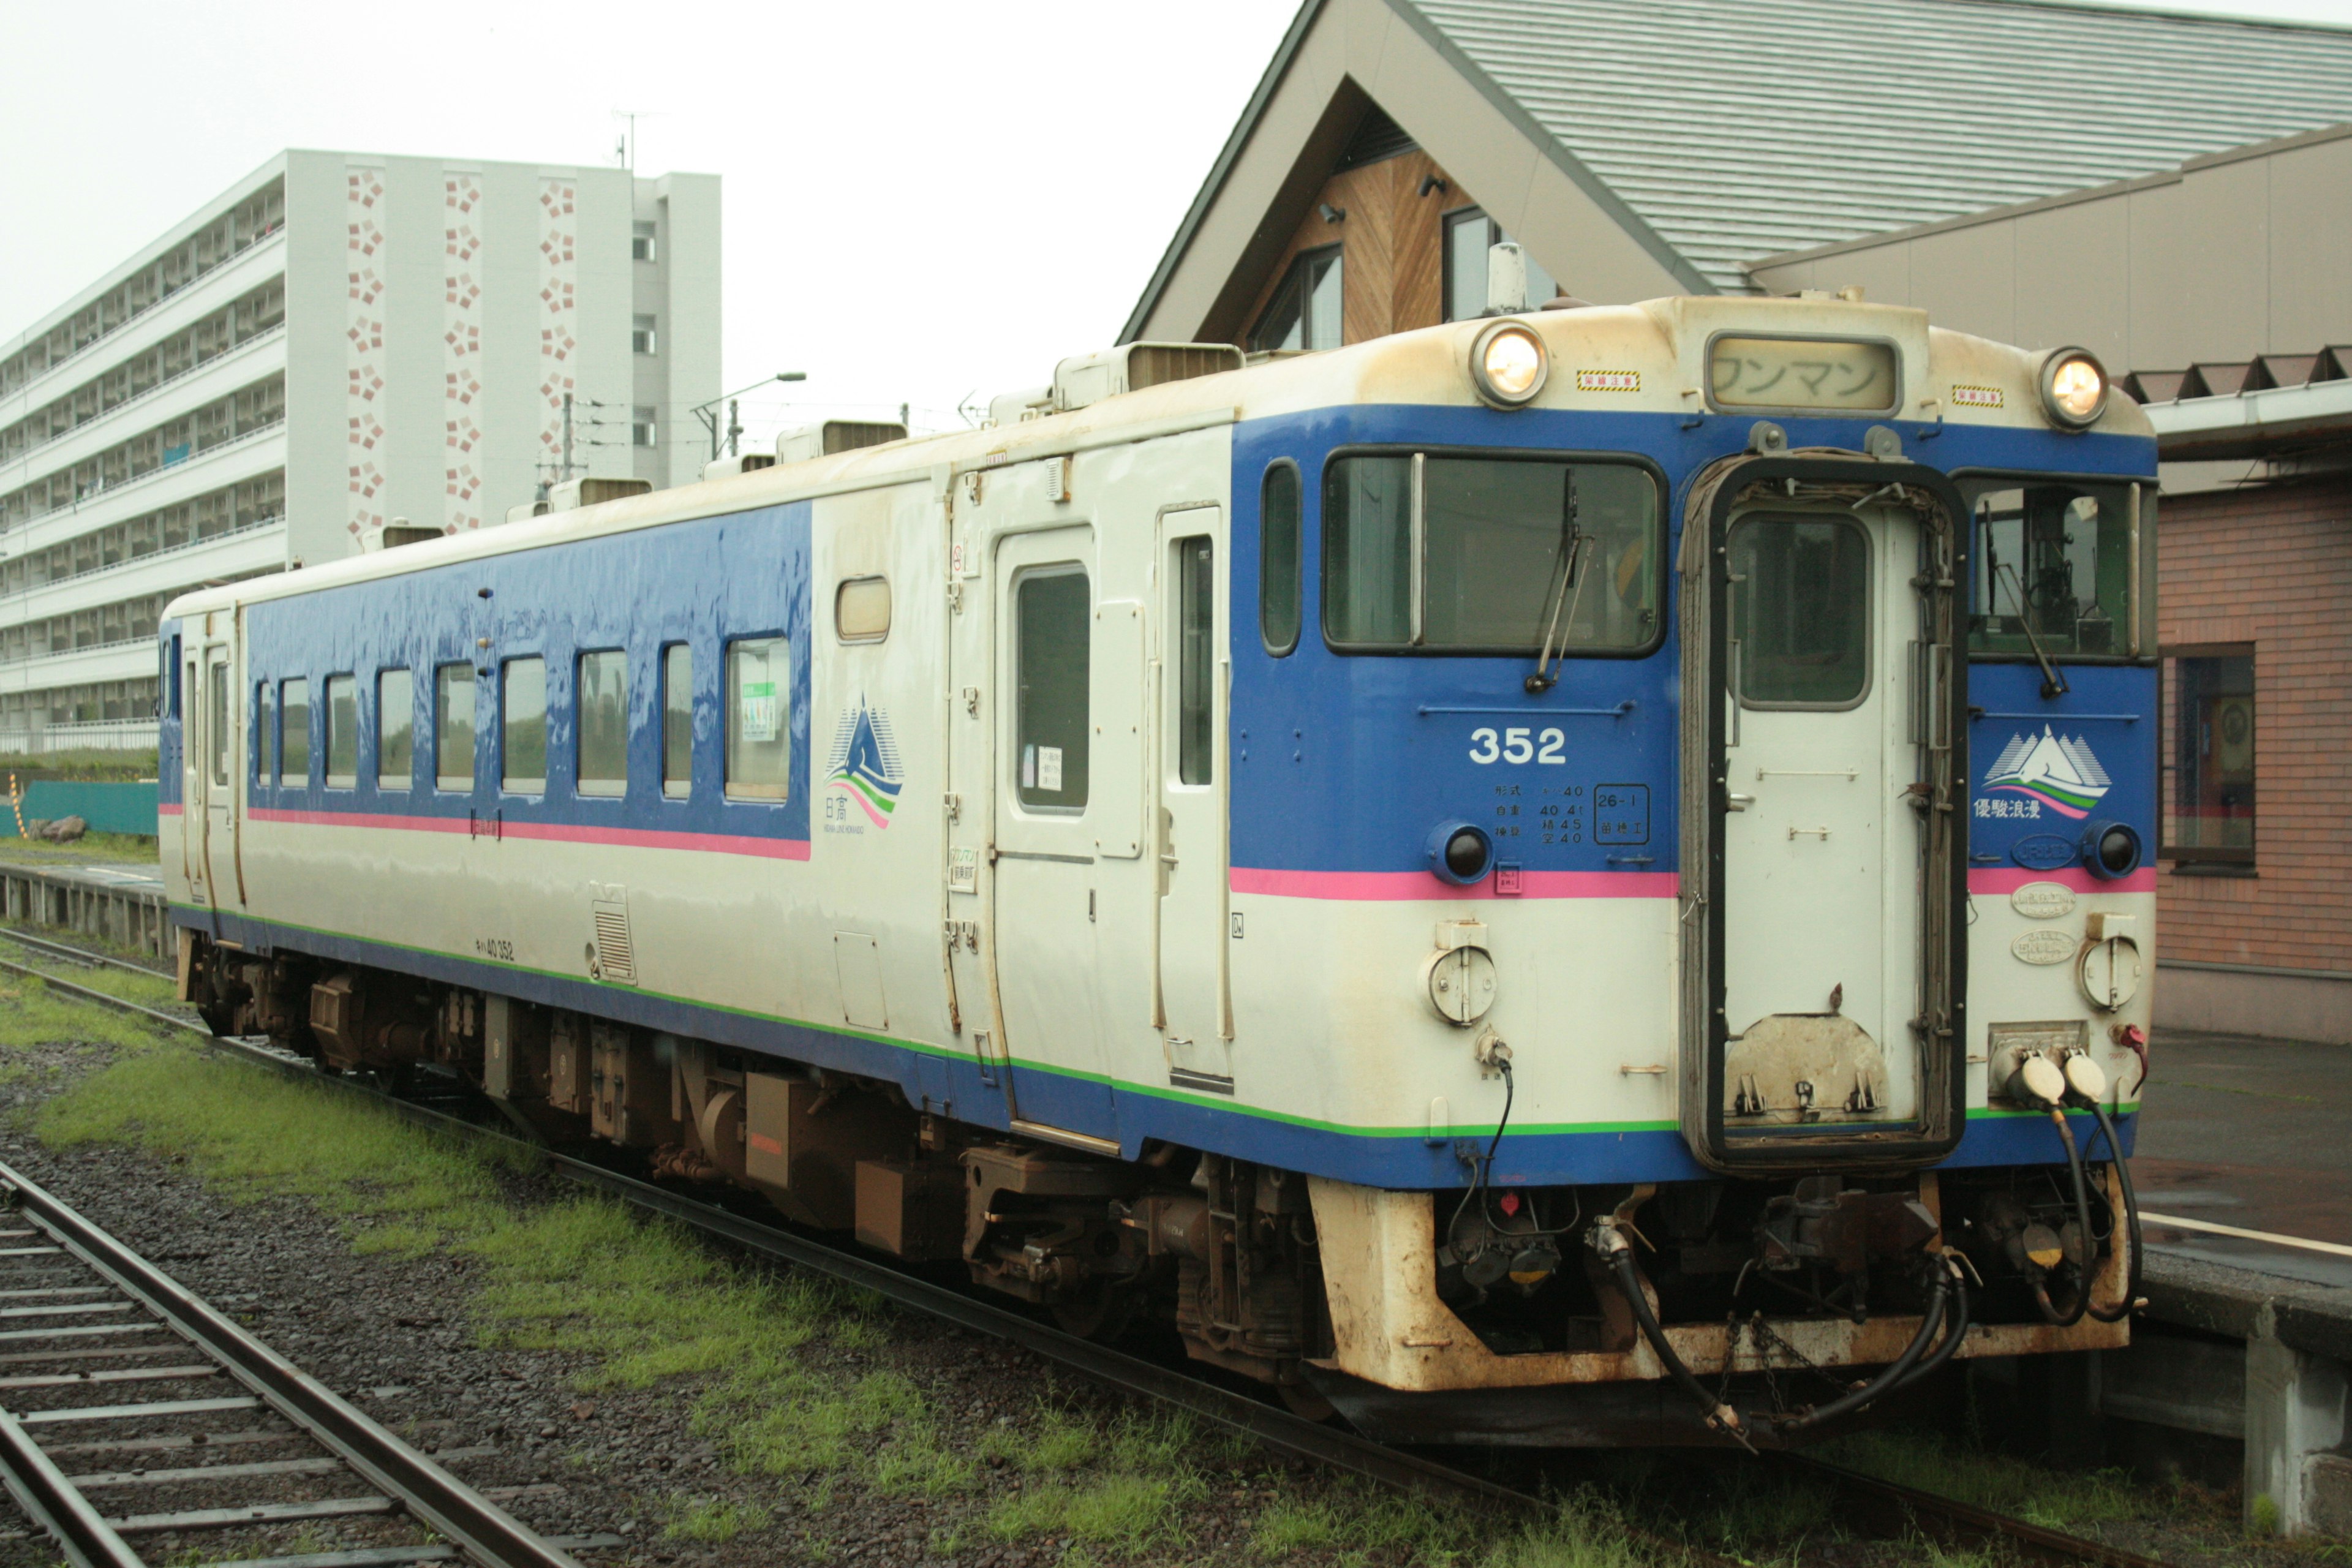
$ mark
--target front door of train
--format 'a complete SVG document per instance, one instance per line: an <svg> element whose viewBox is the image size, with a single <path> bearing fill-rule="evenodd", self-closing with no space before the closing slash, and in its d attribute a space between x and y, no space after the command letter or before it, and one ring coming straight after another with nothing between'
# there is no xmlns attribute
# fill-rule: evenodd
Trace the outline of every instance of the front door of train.
<svg viewBox="0 0 2352 1568"><path fill-rule="evenodd" d="M1871 504L1871 489L1790 486L1752 486L1714 518L1720 604L1713 605L1717 785L1710 822L1721 858L1685 892L1707 897L1714 974L1717 999L1709 1038L1712 1152L1726 1169L1819 1158L1839 1144L1901 1158L1903 1143L1948 1133L1955 951L1950 920L1954 772L1948 745L1927 745L1928 731L1948 735L1956 624L1949 612L1949 532L1934 526L1935 510L1897 502Z"/></svg>

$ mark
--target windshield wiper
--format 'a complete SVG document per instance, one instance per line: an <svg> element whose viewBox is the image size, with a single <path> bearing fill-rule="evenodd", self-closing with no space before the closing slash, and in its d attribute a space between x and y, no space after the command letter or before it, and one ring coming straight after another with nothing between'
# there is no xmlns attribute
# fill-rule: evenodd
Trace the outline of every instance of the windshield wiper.
<svg viewBox="0 0 2352 1568"><path fill-rule="evenodd" d="M1580 526L1574 468L1566 468L1560 538L1561 574L1548 601L1548 621L1535 671L1525 679L1524 689L1531 695L1539 695L1556 684L1555 636L1564 634L1562 610L1565 605L1565 626L1572 626L1577 605L1580 602L1581 576L1578 568L1588 541Z"/></svg>
<svg viewBox="0 0 2352 1568"><path fill-rule="evenodd" d="M1989 576L1996 596L2003 572L2008 573L2012 596L2017 605L2021 628L2024 631L2042 677L2041 695L2045 701L2067 693L2072 689L2039 640L2032 626L2032 616L2016 567L1999 562L1989 501L1979 507Z"/></svg>

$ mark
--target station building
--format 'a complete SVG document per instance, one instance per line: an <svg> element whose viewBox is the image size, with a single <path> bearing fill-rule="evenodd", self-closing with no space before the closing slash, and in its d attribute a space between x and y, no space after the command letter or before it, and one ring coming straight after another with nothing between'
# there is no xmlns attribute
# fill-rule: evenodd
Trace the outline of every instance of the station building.
<svg viewBox="0 0 2352 1568"><path fill-rule="evenodd" d="M1926 307L1938 325L2030 346L2088 346L2160 429L2159 630L2164 668L2158 1011L2166 1024L2352 1042L2352 29L2016 0L1306 0L1130 314L1122 339L1231 342L1251 350L1325 348L1481 313L1486 246L1509 237L1528 253L1532 299L1561 292L1608 304L1672 294L1860 288L1870 300Z"/></svg>
<svg viewBox="0 0 2352 1568"><path fill-rule="evenodd" d="M697 477L707 439L689 410L719 393L719 186L716 175L635 176L628 171L290 150L275 157L0 349L0 754L153 745L156 616L176 594L374 547L388 523L452 531L497 524L547 484L577 476L639 476L660 487Z"/></svg>

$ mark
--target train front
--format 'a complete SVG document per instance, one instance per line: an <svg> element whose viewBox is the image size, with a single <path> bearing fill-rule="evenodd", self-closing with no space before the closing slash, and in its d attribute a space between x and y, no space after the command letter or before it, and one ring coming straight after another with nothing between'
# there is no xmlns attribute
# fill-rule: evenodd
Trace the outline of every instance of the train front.
<svg viewBox="0 0 2352 1568"><path fill-rule="evenodd" d="M1236 1012L1279 1040L1288 1124L1261 1157L1309 1171L1328 1335L1302 1374L1360 1426L1401 1437L1564 1442L1799 1439L1911 1384L1949 1359L2119 1346L2137 1278L2124 1164L2148 1023L2155 756L2153 437L2088 354L2029 353L1930 328L1922 311L1813 296L1552 310L1438 329L1333 354L1292 415L1251 413L1235 436L1232 841Z"/></svg>

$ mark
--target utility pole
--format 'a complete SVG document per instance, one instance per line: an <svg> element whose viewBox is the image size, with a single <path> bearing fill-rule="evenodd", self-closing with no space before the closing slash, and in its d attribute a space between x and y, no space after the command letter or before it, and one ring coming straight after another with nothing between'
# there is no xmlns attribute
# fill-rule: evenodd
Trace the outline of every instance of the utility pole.
<svg viewBox="0 0 2352 1568"><path fill-rule="evenodd" d="M573 476L573 394L568 393L564 395L562 406L562 482L568 483Z"/></svg>
<svg viewBox="0 0 2352 1568"><path fill-rule="evenodd" d="M730 398L729 402L729 427L727 433L728 456L732 457L740 456L740 437L744 432L740 421L740 405L738 400Z"/></svg>

